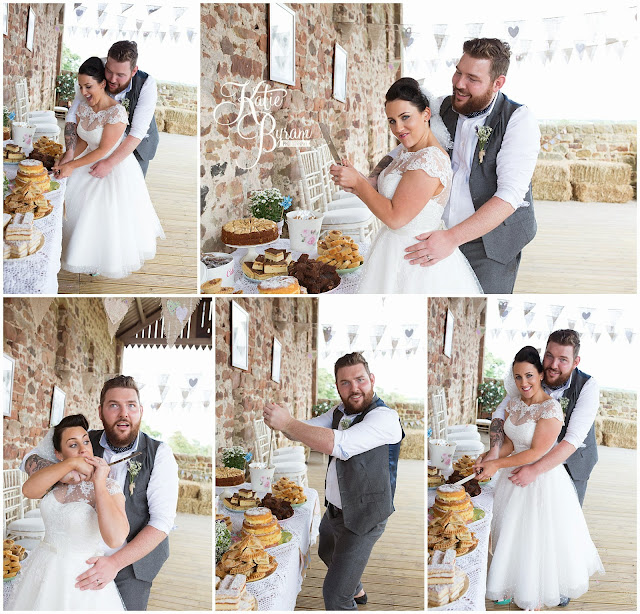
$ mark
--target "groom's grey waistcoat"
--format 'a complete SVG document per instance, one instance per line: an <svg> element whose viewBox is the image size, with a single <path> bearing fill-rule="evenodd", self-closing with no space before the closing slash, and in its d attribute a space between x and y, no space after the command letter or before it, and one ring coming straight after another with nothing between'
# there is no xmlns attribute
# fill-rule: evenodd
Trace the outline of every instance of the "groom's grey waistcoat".
<svg viewBox="0 0 640 614"><path fill-rule="evenodd" d="M588 480L591 472L598 460L598 455L595 434L595 421L583 442L586 447L578 449L565 461L574 480ZM562 397L569 400L565 414L565 423L557 440L560 441L564 438L571 415L579 397L584 384L592 377L575 368L570 385L564 393Z"/></svg>
<svg viewBox="0 0 640 614"><path fill-rule="evenodd" d="M491 127L492 132L486 145L483 163L479 163L480 145L478 141L474 154L469 181L471 197L476 211L493 196L497 190L497 157L511 116L521 105L510 100L502 92L498 92L495 104L484 125ZM525 199L530 204L526 207L520 207L501 224L481 238L488 258L506 264L513 260L535 236L537 228L533 207L532 187L530 182ZM443 100L440 109L440 114L453 140L455 139L459 114L452 109L451 95ZM447 152L452 155L452 149Z"/></svg>
<svg viewBox="0 0 640 614"><path fill-rule="evenodd" d="M147 131L148 136L142 139L135 151L142 160L151 160L155 155L159 141L159 136L157 126L154 115ZM129 99L129 124L126 129L126 133L129 134L134 113L140 94L141 90L149 75L144 72L139 70L132 79L131 84L131 90L127 93L126 98Z"/></svg>
<svg viewBox="0 0 640 614"><path fill-rule="evenodd" d="M394 512L390 471L390 446L386 444L353 456L345 461L335 459L337 475L342 507L344 526L357 535L365 535L379 523L387 519ZM369 411L384 404L376 395L371 404L352 421L351 426L361 422ZM336 408L333 415L332 428L337 430L343 413Z"/></svg>
<svg viewBox="0 0 640 614"><path fill-rule="evenodd" d="M133 496L130 491L130 476L128 472L124 491L125 499L125 508L130 527L127 543L131 541L148 523L150 516L147 498L147 489L158 448L162 442L155 440L141 431L137 451L142 452L142 456L136 457L136 461L141 463L142 468L134 480ZM152 582L169 555L169 541L167 536L157 547L144 557L132 564L133 570L136 578L148 582ZM95 456L103 457L104 448L99 443L104 430L93 430L89 433Z"/></svg>

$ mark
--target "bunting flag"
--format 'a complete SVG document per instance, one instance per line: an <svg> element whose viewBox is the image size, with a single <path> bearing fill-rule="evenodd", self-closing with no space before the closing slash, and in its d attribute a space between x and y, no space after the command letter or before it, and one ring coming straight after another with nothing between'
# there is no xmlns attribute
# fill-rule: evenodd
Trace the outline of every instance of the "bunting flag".
<svg viewBox="0 0 640 614"><path fill-rule="evenodd" d="M130 8L134 6L132 3L121 3L121 11L119 12L123 13L130 9Z"/></svg>
<svg viewBox="0 0 640 614"><path fill-rule="evenodd" d="M39 297L35 298L30 298L29 301L34 321L36 328L40 326L45 315L48 311L54 299L53 297Z"/></svg>
<svg viewBox="0 0 640 614"><path fill-rule="evenodd" d="M161 6L159 5L147 5L147 14L150 15L161 8Z"/></svg>
<svg viewBox="0 0 640 614"><path fill-rule="evenodd" d="M181 333L199 302L201 298L193 297L186 298L180 297L181 298L162 298L162 310L164 322L164 331L168 347L173 347L177 338Z"/></svg>
<svg viewBox="0 0 640 614"><path fill-rule="evenodd" d="M178 21L182 16L185 12L187 10L186 7L175 7L173 8L174 16L174 21Z"/></svg>
<svg viewBox="0 0 640 614"><path fill-rule="evenodd" d="M107 297L103 299L103 304L107 317L108 329L112 340L120 324L124 318L135 298Z"/></svg>

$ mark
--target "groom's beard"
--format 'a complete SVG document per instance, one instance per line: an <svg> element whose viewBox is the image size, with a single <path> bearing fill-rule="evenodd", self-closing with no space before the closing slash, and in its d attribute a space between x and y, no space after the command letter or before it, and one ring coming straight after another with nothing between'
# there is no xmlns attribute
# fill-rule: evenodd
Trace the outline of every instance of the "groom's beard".
<svg viewBox="0 0 640 614"><path fill-rule="evenodd" d="M349 400L349 397L345 398L340 395L344 408L344 414L349 415L362 412L371 404L374 394L375 394L372 388L369 393L363 394L362 400L358 403L354 403Z"/></svg>
<svg viewBox="0 0 640 614"><path fill-rule="evenodd" d="M119 448L128 446L134 441L138 435L140 427L140 422L134 424L129 421L130 428L127 433L124 434L118 431L115 424L111 425L106 424L103 419L103 426L108 440L111 445Z"/></svg>
<svg viewBox="0 0 640 614"><path fill-rule="evenodd" d="M111 96L114 96L120 93L126 89L130 84L132 79L128 79L130 80L125 84L112 90L110 85L107 81L108 89L108 91Z"/></svg>
<svg viewBox="0 0 640 614"><path fill-rule="evenodd" d="M468 115L475 112L480 111L488 107L493 99L494 93L490 86L484 94L469 97L464 103L457 103L455 97L456 91L467 96L469 91L458 90L454 86L453 91L452 106L453 110L462 115Z"/></svg>

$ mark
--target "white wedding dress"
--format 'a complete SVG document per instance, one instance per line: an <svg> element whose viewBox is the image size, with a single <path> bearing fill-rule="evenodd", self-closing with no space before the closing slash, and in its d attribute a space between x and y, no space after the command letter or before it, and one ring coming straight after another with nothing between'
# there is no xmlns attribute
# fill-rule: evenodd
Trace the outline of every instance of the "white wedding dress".
<svg viewBox="0 0 640 614"><path fill-rule="evenodd" d="M135 157L132 153L114 167L105 178L97 178L90 175L91 164L76 168L68 179L65 197L66 218L63 223L62 268L68 272L97 274L110 278L122 278L141 268L145 260L154 258L156 253L156 237L164 238L162 227L151 202L142 171ZM79 158L98 148L105 124L128 123L126 109L120 104L96 113L83 100L77 111L77 132L79 137L87 142L87 147ZM118 147L124 136L104 157L108 157Z"/></svg>
<svg viewBox="0 0 640 614"><path fill-rule="evenodd" d="M404 293L473 295L482 293L482 289L467 259L457 248L449 257L429 267L411 264L405 258L405 248L418 243L416 236L423 233L445 228L441 218L448 200L451 187L452 174L450 158L437 147L427 147L416 152L402 151L387 168L383 170L378 179L378 192L388 199L392 198L404 173L413 170L422 170L432 177L437 177L444 187L441 193L433 197L415 217L403 227L393 230L385 226L377 233L365 262L358 293Z"/></svg>
<svg viewBox="0 0 640 614"><path fill-rule="evenodd" d="M95 506L95 495L92 482L86 481L72 485L57 484L42 500L40 507L45 529L45 537L23 562L23 568L14 581L11 594L4 610L99 611L121 611L125 609L116 585L112 580L101 591L75 589L76 578L91 567L86 562L89 558L103 555L105 546L100 534ZM122 491L117 482L107 478L107 489L111 495Z"/></svg>
<svg viewBox="0 0 640 614"><path fill-rule="evenodd" d="M516 486L508 479L513 469L509 468L500 470L496 479L492 525L493 559L488 573L486 597L493 600L512 599L520 609L534 609L543 606L552 607L559 604L561 597L577 598L588 591L590 575L605 572L596 548L591 539L574 486L565 468L561 465L541 475L527 487ZM537 421L542 418L555 418L565 422L560 405L555 399L528 406L520 399L511 400L507 408L509 415L504 425L504 432L514 443L514 454L530 449Z"/></svg>

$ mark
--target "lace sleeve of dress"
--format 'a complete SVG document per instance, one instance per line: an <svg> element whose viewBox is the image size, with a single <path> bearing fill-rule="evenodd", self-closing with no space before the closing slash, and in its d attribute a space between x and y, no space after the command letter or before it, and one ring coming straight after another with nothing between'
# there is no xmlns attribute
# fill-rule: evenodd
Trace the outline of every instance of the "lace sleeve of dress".
<svg viewBox="0 0 640 614"><path fill-rule="evenodd" d="M125 108L122 104L117 104L107 110L105 116L105 124L110 124L123 123L128 126L128 114Z"/></svg>
<svg viewBox="0 0 640 614"><path fill-rule="evenodd" d="M107 490L110 495L118 494L123 492L121 487L119 483L115 480L110 478L107 478L106 482Z"/></svg>
<svg viewBox="0 0 640 614"><path fill-rule="evenodd" d="M562 423L564 423L564 416L559 402L553 399L549 399L539 405L539 411L536 419L541 419L554 418L558 419Z"/></svg>
<svg viewBox="0 0 640 614"><path fill-rule="evenodd" d="M430 176L440 180L445 189L448 187L452 174L451 165L449 157L436 147L428 147L415 153L408 162L404 171L415 170L422 170Z"/></svg>

